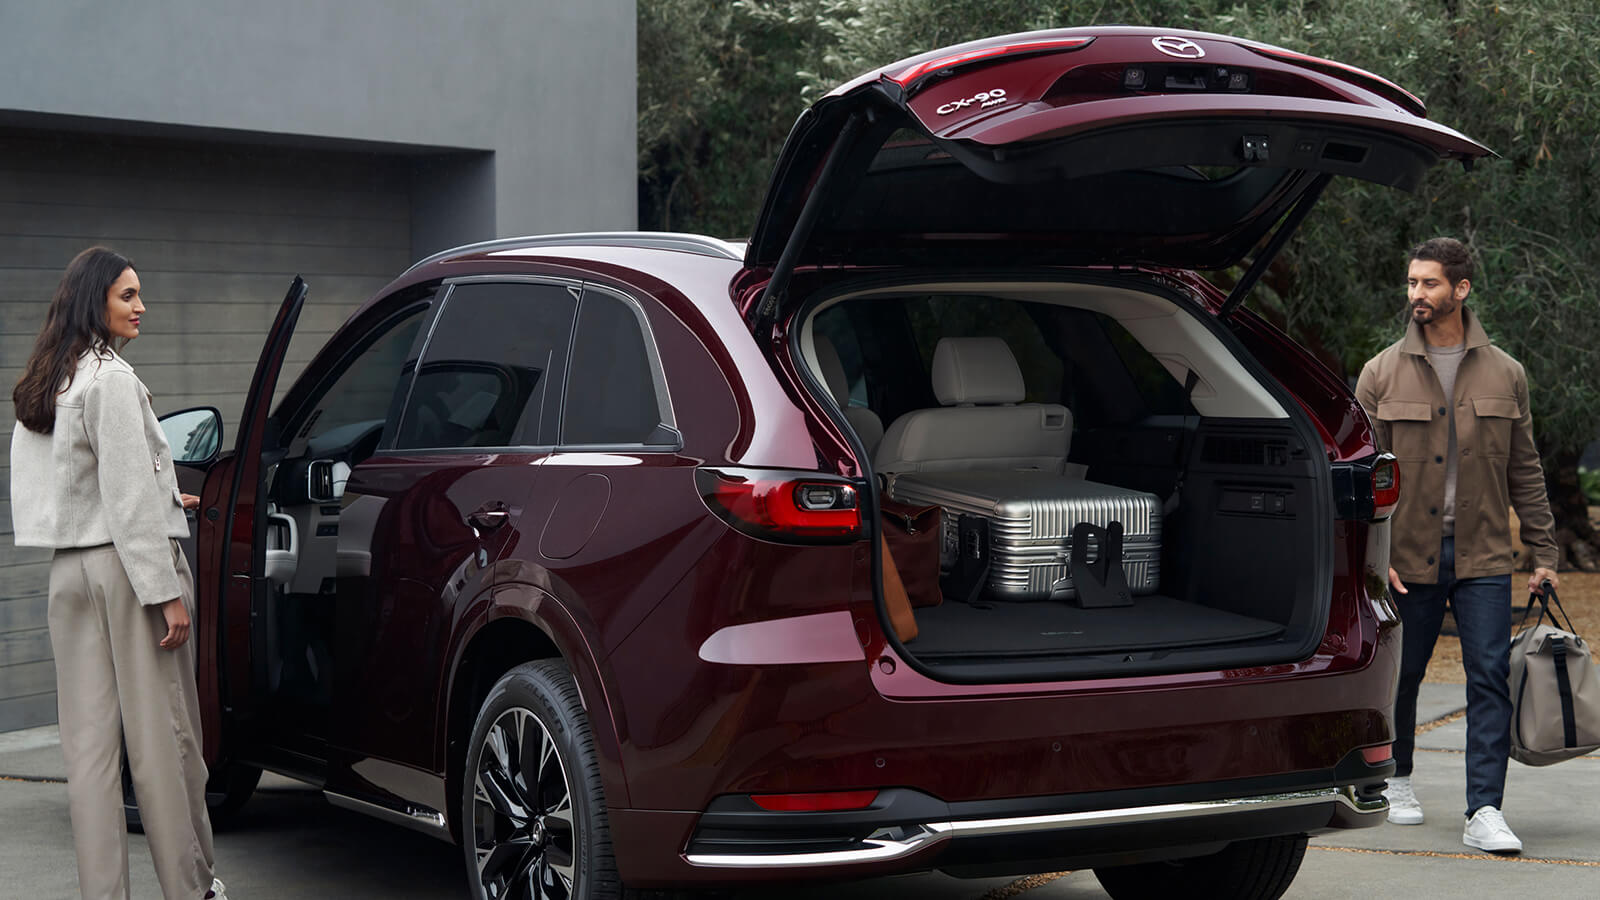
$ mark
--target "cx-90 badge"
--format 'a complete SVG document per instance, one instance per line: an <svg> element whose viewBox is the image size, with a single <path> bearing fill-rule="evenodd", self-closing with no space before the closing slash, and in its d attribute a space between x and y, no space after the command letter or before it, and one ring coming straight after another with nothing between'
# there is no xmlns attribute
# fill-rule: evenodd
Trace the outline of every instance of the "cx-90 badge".
<svg viewBox="0 0 1600 900"><path fill-rule="evenodd" d="M936 108L937 115L948 115L962 109L966 109L977 103L979 110L1003 104L1006 100L1006 91L1002 89L993 89L975 94L973 97L948 102Z"/></svg>
<svg viewBox="0 0 1600 900"><path fill-rule="evenodd" d="M1152 43L1155 48L1166 55L1186 59L1197 59L1205 56L1205 51L1196 43L1188 39L1168 36L1152 38Z"/></svg>

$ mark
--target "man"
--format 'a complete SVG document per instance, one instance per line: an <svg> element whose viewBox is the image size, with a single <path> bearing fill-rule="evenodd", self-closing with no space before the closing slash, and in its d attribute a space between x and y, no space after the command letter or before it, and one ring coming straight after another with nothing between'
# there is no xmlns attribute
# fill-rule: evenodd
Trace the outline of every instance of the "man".
<svg viewBox="0 0 1600 900"><path fill-rule="evenodd" d="M1496 853L1520 853L1522 845L1501 814L1508 756L1511 705L1508 686L1512 557L1507 509L1513 506L1521 521L1521 539L1536 564L1527 588L1534 592L1546 580L1556 585L1558 555L1539 457L1534 445L1527 379L1522 365L1494 345L1465 303L1470 293L1473 262L1464 244L1452 238L1434 238L1411 250L1407 281L1409 322L1405 336L1369 361L1358 378L1357 397L1373 421L1380 445L1397 455L1401 471L1401 500L1391 522L1390 579L1403 623L1401 672L1395 711L1397 776L1389 781L1390 822L1403 825L1422 824L1424 815L1411 786L1417 695L1448 604L1456 620L1467 678L1467 817L1463 837L1465 845Z"/></svg>

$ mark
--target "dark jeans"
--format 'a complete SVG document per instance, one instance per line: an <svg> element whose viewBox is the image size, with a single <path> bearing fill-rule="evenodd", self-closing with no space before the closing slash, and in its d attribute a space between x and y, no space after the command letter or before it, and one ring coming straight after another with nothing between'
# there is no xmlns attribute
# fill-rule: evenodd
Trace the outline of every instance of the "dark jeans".
<svg viewBox="0 0 1600 900"><path fill-rule="evenodd" d="M1511 575L1454 579L1454 537L1444 537L1440 552L1438 584L1406 584L1409 593L1396 595L1403 625L1403 653L1395 713L1397 735L1394 748L1398 776L1408 776L1412 773L1418 691L1440 631L1447 603L1454 615L1460 639L1467 684L1466 800L1468 817L1484 806L1502 807L1509 750L1509 730L1512 709L1508 687L1511 589Z"/></svg>

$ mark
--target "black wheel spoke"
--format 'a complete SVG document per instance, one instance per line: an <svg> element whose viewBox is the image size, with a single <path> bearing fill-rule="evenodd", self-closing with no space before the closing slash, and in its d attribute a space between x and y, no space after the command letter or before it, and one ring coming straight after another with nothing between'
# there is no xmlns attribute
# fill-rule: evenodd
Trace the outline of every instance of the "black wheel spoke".
<svg viewBox="0 0 1600 900"><path fill-rule="evenodd" d="M548 896L561 900L570 897L575 874L574 863L570 850L553 847L547 849L544 855L544 866L547 872Z"/></svg>
<svg viewBox="0 0 1600 900"><path fill-rule="evenodd" d="M523 790L523 798L531 813L543 812L540 803L540 783L543 776L542 759L545 747L552 745L548 734L540 723L531 715L519 716L519 744L518 749L519 783Z"/></svg>
<svg viewBox="0 0 1600 900"><path fill-rule="evenodd" d="M478 869L481 881L490 896L502 896L504 892L498 893L491 887L508 885L516 876L531 848L526 840L498 840L486 846L480 842L476 851Z"/></svg>
<svg viewBox="0 0 1600 900"><path fill-rule="evenodd" d="M487 804L499 815L518 820L524 820L530 815L525 806L515 797L516 791L512 783L513 779L505 772L481 767L475 789L476 798L480 803Z"/></svg>
<svg viewBox="0 0 1600 900"><path fill-rule="evenodd" d="M541 893L539 884L542 867L542 854L535 848L530 847L529 851L519 863L514 879L516 897L528 900L539 900Z"/></svg>

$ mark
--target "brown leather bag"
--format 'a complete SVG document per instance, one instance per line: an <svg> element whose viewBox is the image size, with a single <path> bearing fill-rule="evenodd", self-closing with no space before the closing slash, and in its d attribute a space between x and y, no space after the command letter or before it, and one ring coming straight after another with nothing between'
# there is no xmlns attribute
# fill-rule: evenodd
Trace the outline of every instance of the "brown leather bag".
<svg viewBox="0 0 1600 900"><path fill-rule="evenodd" d="M880 504L883 537L895 559L910 605L918 608L938 606L943 599L939 581L942 534L942 509L938 506L920 506L903 503L882 496Z"/></svg>
<svg viewBox="0 0 1600 900"><path fill-rule="evenodd" d="M906 591L890 548L886 540L880 536L880 547L882 554L882 567L884 596L891 623L897 637L903 643L911 642L918 634L918 629Z"/></svg>

